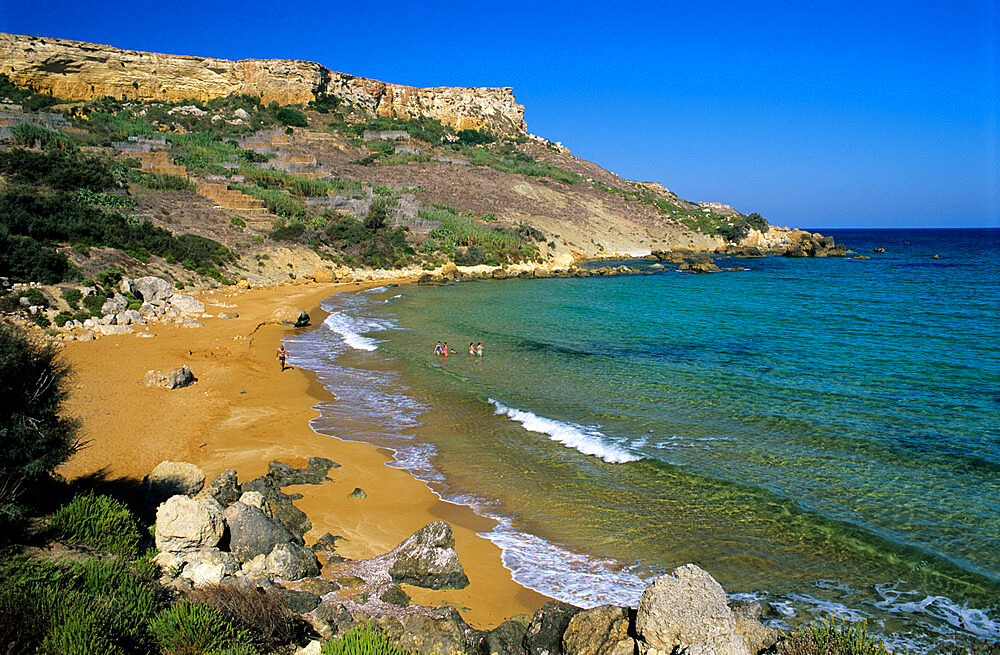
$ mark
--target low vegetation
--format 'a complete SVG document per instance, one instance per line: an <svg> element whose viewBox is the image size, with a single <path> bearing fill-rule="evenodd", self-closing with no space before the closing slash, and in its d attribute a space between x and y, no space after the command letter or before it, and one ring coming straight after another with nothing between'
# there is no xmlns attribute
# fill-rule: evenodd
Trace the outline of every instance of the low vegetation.
<svg viewBox="0 0 1000 655"><path fill-rule="evenodd" d="M385 635L369 625L361 624L351 629L342 636L328 641L322 645L322 655L409 655L409 653L401 648Z"/></svg>
<svg viewBox="0 0 1000 655"><path fill-rule="evenodd" d="M838 623L832 619L811 624L792 633L778 647L778 652L783 655L891 655L879 638L867 631L866 623L848 624L844 622Z"/></svg>
<svg viewBox="0 0 1000 655"><path fill-rule="evenodd" d="M450 209L425 209L419 211L419 216L425 220L438 222L442 225L430 232L428 241L421 246L421 251L428 254L438 251L445 253L459 265L471 265L486 264L496 266L524 261L535 261L539 255L535 242L544 240L543 234L533 228L522 226L518 231L497 227L483 225L471 216L460 214Z"/></svg>

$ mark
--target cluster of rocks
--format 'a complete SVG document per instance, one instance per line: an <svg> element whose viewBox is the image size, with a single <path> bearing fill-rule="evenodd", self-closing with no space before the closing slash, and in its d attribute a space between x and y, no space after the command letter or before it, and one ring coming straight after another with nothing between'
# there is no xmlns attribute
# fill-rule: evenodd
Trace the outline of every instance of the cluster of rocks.
<svg viewBox="0 0 1000 655"><path fill-rule="evenodd" d="M510 279L530 279L608 276L631 274L649 274L653 271L623 265L617 266L589 267L568 266L564 268L528 267L514 267L508 268L481 266L459 268L453 264L448 264L435 271L422 274L416 282L421 285L439 285L462 280L493 279L499 280Z"/></svg>
<svg viewBox="0 0 1000 655"><path fill-rule="evenodd" d="M690 563L660 577L645 590L636 609L607 605L586 609L551 600L530 617L513 618L488 631L478 630L468 625L453 606L431 607L412 604L401 584L433 589L463 589L469 582L456 553L451 526L441 521L432 522L385 554L365 560L347 560L335 553L338 538L327 533L308 549L302 538L312 527L307 517L291 503L302 496L280 491L290 484L324 484L337 463L321 458L310 458L302 469L273 461L266 475L240 485L235 470L226 470L206 485L203 471L188 463L163 462L142 481L146 506L156 509L155 538L163 585L182 595L195 588L215 585L274 590L284 597L290 609L309 624L314 638L331 638L362 622L374 625L410 652L422 654L585 655L714 655L751 655L767 650L777 642L781 633L762 625L760 604L727 600L722 587L706 572ZM319 652L318 640L299 652ZM317 553L327 561L322 567Z"/></svg>

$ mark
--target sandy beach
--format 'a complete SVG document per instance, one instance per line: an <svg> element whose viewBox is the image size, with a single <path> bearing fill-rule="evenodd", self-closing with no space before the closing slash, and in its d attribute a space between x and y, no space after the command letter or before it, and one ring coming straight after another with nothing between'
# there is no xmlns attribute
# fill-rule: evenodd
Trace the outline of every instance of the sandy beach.
<svg viewBox="0 0 1000 655"><path fill-rule="evenodd" d="M376 447L317 434L308 423L319 414L312 406L330 396L309 371L291 368L281 372L274 355L281 339L295 329L268 322L275 308L286 305L307 310L314 326L322 322L321 300L337 292L347 292L378 284L307 284L238 290L229 288L192 294L204 302L209 315L198 329L169 324L140 327L153 338L128 335L102 337L93 342L67 342L64 352L75 373L67 409L80 420L87 445L59 471L70 480L91 476L126 485L135 484L162 460L189 461L201 466L209 480L227 467L236 469L242 482L266 473L268 463L276 459L299 467L308 456L328 457L342 466L329 472L333 482L285 488L303 495L295 504L309 516L314 528L306 537L307 545L326 532L346 538L338 543L338 553L349 558L365 558L385 552L431 520L443 519L454 527L456 548L471 583L465 590L434 591L403 586L416 603L431 605L449 604L459 608L465 620L478 629L494 627L509 617L533 612L549 599L514 582L501 562L499 548L476 534L491 529L492 521L478 516L466 507L443 502L422 483L403 471L385 466L391 454ZM147 370L172 371L184 365L190 366L199 382L179 390L144 386ZM366 492L367 499L347 497L357 486ZM219 312L238 313L238 318L218 318Z"/></svg>

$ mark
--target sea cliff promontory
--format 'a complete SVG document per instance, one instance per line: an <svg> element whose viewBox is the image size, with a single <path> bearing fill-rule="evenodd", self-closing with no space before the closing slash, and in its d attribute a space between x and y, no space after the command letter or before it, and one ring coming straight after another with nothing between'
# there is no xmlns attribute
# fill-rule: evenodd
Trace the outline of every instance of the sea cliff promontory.
<svg viewBox="0 0 1000 655"><path fill-rule="evenodd" d="M524 107L516 103L512 88L435 87L421 88L384 82L329 70L319 63L284 59L247 59L235 61L217 58L144 52L73 40L0 33L0 56L5 74L17 84L64 99L91 100L107 96L117 99L171 102L192 99L201 101L238 94L258 96L266 103L290 104L307 103L324 94L335 96L373 115L408 117L427 116L457 129L483 129L499 135L525 135Z"/></svg>

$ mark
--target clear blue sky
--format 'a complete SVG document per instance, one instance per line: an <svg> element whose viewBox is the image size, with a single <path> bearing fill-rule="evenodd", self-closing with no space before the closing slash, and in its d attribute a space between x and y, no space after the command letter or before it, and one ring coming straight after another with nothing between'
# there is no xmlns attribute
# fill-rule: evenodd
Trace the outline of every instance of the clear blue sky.
<svg viewBox="0 0 1000 655"><path fill-rule="evenodd" d="M562 142L576 154L628 178L659 181L686 199L727 202L743 212L758 211L773 223L809 227L1000 226L1000 172L998 144L1000 16L996 0L776 2L434 2L191 2L89 2L0 0L0 31L92 41L133 49L228 58L291 58L317 61L334 70L409 85L513 86L532 133Z"/></svg>

